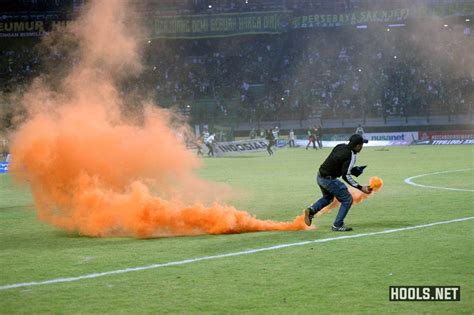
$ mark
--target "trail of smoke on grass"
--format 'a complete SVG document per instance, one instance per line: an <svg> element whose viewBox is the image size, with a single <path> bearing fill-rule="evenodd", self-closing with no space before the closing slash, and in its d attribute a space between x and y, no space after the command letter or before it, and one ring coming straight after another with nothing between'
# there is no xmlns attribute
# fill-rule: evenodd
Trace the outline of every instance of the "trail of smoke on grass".
<svg viewBox="0 0 474 315"><path fill-rule="evenodd" d="M90 2L82 15L65 29L52 34L47 40L73 54L74 62L52 76L37 78L22 100L29 114L13 136L12 152L14 157L11 167L12 173L18 179L30 183L39 218L60 228L92 236L132 235L138 237L232 233L273 230L298 230L307 229L301 216L290 222L261 221L246 212L218 202L219 198L230 194L230 188L199 179L194 173L201 163L186 147L183 139L191 137L191 133L181 119L171 112L157 107L147 101L134 117L122 110L130 107L117 87L121 82L139 74L141 70L138 37L127 16L128 9L125 1L96 1Z"/></svg>

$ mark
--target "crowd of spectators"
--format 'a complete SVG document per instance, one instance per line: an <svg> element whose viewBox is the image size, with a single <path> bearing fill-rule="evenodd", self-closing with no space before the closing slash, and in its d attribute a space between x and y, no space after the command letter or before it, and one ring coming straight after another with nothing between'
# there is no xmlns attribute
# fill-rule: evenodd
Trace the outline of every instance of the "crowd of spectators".
<svg viewBox="0 0 474 315"><path fill-rule="evenodd" d="M150 41L144 55L145 70L140 79L131 83L156 92L158 104L181 104L192 116L201 110L195 103L201 99L212 99L214 118L219 119L233 117L241 121L255 122L259 121L300 120L311 117L334 118L340 117L349 118L371 117L448 115L468 113L474 101L474 62L472 54L474 41L468 25L445 26L438 21L429 21L405 27L389 29L379 25L365 30L345 27L322 29L300 29L276 35L250 35L219 38L197 39L158 39ZM0 53L0 76L4 87L13 87L29 79L38 73L41 65L37 53L28 45L18 45L12 48L2 49Z"/></svg>
<svg viewBox="0 0 474 315"><path fill-rule="evenodd" d="M6 47L0 51L0 83L3 87L3 91L7 90L8 91L19 85L24 83L29 78L37 74L40 61L38 55L33 52L35 51L28 46L14 46Z"/></svg>
<svg viewBox="0 0 474 315"><path fill-rule="evenodd" d="M147 80L162 98L169 98L174 102L186 102L207 97L213 98L218 114L225 115L232 110L242 120L253 121L291 119L303 119L313 115L325 118L344 117L350 118L365 117L448 115L467 112L473 104L474 62L472 57L473 41L469 28L462 25L446 27L438 22L432 25L414 26L397 29L353 29L295 30L286 34L232 37L220 39L180 40L158 40L151 42L148 52L149 76ZM239 98L238 108L228 108L228 99Z"/></svg>

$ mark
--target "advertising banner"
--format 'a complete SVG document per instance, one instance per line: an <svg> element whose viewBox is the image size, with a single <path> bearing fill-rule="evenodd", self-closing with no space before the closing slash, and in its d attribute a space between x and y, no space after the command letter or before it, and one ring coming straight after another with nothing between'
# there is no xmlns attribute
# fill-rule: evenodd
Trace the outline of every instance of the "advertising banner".
<svg viewBox="0 0 474 315"><path fill-rule="evenodd" d="M439 145L474 144L474 131L464 130L462 131L429 131L419 132L419 139L415 144L424 145Z"/></svg>
<svg viewBox="0 0 474 315"><path fill-rule="evenodd" d="M323 141L336 141L343 142L348 141L348 140L352 134L348 133L346 134L324 134L322 138ZM306 135L306 139L308 138Z"/></svg>
<svg viewBox="0 0 474 315"><path fill-rule="evenodd" d="M8 167L9 163L7 162L0 162L0 173L4 173L8 172Z"/></svg>
<svg viewBox="0 0 474 315"><path fill-rule="evenodd" d="M389 146L400 146L409 145L410 143L411 142L403 141L369 141L369 143L365 144L364 143L364 147L370 147ZM339 144L344 143L348 144L348 140L344 140L346 141L322 141L323 147L324 148L330 148L334 147ZM305 148L308 142L307 140L296 140L296 146L299 147ZM309 149L312 149L312 146L310 144Z"/></svg>
<svg viewBox="0 0 474 315"><path fill-rule="evenodd" d="M474 139L474 130L467 130L457 131L453 130L455 131L427 131L419 132L419 140L424 140L422 141L431 140L451 140L470 139Z"/></svg>
<svg viewBox="0 0 474 315"><path fill-rule="evenodd" d="M364 134L364 138L369 140L369 144L372 141L386 141L399 142L409 144L418 140L419 136L419 134L416 130L416 132L401 132L379 133L366 133Z"/></svg>
<svg viewBox="0 0 474 315"><path fill-rule="evenodd" d="M399 8L380 10L358 11L346 13L341 13L335 12L331 14L311 14L292 17L291 27L295 29L300 28L329 27L345 26L367 24L374 22L393 23L405 21L409 19L414 19L438 17L461 16L470 15L474 13L474 3L469 2L457 3L440 4L421 6L412 6L403 8Z"/></svg>
<svg viewBox="0 0 474 315"><path fill-rule="evenodd" d="M151 26L153 38L184 38L221 37L248 34L271 34L280 33L284 31L290 15L291 11L273 11L269 12L236 13L222 14L197 15L163 16L156 17Z"/></svg>
<svg viewBox="0 0 474 315"><path fill-rule="evenodd" d="M407 20L410 16L410 9L395 9L393 10L380 10L356 12L343 14L316 14L297 16L292 19L292 28L304 28L325 27L346 26L351 25L366 24L372 22L397 22Z"/></svg>
<svg viewBox="0 0 474 315"><path fill-rule="evenodd" d="M453 140L432 140L431 139L430 144L435 145L465 145L474 144L474 139L455 139L457 140L451 139Z"/></svg>
<svg viewBox="0 0 474 315"><path fill-rule="evenodd" d="M29 21L0 21L0 37L31 37L42 36L46 34L50 31L58 27L67 25L71 21L61 20L31 20Z"/></svg>
<svg viewBox="0 0 474 315"><path fill-rule="evenodd" d="M226 142L218 142L213 145L214 152L216 156L223 156L238 155L256 152L266 151L267 146L268 142L264 139L255 139L251 140L246 140Z"/></svg>
<svg viewBox="0 0 474 315"><path fill-rule="evenodd" d="M390 132L386 133L365 133L364 138L369 140L368 144L364 144L365 147L382 146L399 146L408 145L418 140L418 132ZM322 143L324 147L333 147L341 143L348 143L348 140L351 135L349 134L332 134L328 135L324 135ZM296 141L296 145L305 148L309 140L299 139Z"/></svg>

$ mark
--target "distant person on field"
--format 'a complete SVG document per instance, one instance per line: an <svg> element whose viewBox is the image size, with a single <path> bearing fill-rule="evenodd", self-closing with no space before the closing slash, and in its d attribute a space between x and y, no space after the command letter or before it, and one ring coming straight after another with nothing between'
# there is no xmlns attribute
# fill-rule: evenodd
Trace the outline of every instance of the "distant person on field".
<svg viewBox="0 0 474 315"><path fill-rule="evenodd" d="M257 137L257 133L255 129L256 128L252 128L250 132L249 137L251 139L255 139Z"/></svg>
<svg viewBox="0 0 474 315"><path fill-rule="evenodd" d="M317 201L309 207L304 210L304 220L309 227L315 214L328 205L336 198L341 204L336 218L332 227L332 231L338 231L343 232L352 230L353 229L344 225L344 220L352 204L353 200L351 195L345 184L337 178L341 177L351 186L367 194L371 193L372 189L369 185L362 186L355 181L351 175L358 177L366 166L355 167L356 155L363 149L363 144L369 142L357 134L355 134L350 137L348 144L343 143L336 146L320 167L316 179L323 196Z"/></svg>
<svg viewBox="0 0 474 315"><path fill-rule="evenodd" d="M195 144L197 148L197 156L203 156L204 154L202 150L203 140L202 141L202 136L196 139Z"/></svg>
<svg viewBox="0 0 474 315"><path fill-rule="evenodd" d="M2 145L2 153L3 161L9 162L7 160L9 153L7 140L6 139L2 139L1 143Z"/></svg>
<svg viewBox="0 0 474 315"><path fill-rule="evenodd" d="M306 147L306 151L309 147L311 143L313 147L313 149L317 149L316 144L316 132L315 128L309 128L307 132L308 134L308 143Z"/></svg>
<svg viewBox="0 0 474 315"><path fill-rule="evenodd" d="M206 138L205 137L204 142L208 149L209 149L208 156L210 157L214 157L213 145L215 140L215 134L211 134Z"/></svg>
<svg viewBox="0 0 474 315"><path fill-rule="evenodd" d="M204 129L204 131L203 131L201 136L203 140L203 141L210 136L210 134L208 130L209 129Z"/></svg>
<svg viewBox="0 0 474 315"><path fill-rule="evenodd" d="M295 135L293 129L291 129L288 136L289 146L290 148L295 147Z"/></svg>
<svg viewBox="0 0 474 315"><path fill-rule="evenodd" d="M278 145L279 135L279 128L277 125L272 131L274 138L276 147Z"/></svg>
<svg viewBox="0 0 474 315"><path fill-rule="evenodd" d="M323 146L322 141L323 134L322 129L322 127L323 126L319 125L316 132L316 139L320 150Z"/></svg>
<svg viewBox="0 0 474 315"><path fill-rule="evenodd" d="M365 134L363 127L362 128L361 124L359 124L355 131L355 134L357 134L364 138L364 132Z"/></svg>
<svg viewBox="0 0 474 315"><path fill-rule="evenodd" d="M271 129L267 129L265 138L268 142L267 148L267 152L268 152L270 156L273 155L273 150L272 152L271 147L275 145L275 138L273 133Z"/></svg>

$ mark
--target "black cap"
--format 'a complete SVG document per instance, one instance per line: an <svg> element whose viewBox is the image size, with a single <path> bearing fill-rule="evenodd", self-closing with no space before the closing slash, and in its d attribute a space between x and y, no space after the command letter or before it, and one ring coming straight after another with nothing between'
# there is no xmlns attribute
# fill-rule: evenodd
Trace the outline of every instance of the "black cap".
<svg viewBox="0 0 474 315"><path fill-rule="evenodd" d="M356 145L364 143L368 143L368 140L363 138L362 136L358 134L355 134L351 136L349 140L350 144Z"/></svg>

